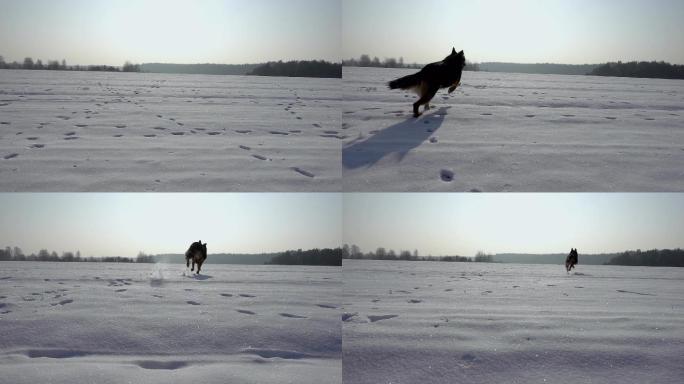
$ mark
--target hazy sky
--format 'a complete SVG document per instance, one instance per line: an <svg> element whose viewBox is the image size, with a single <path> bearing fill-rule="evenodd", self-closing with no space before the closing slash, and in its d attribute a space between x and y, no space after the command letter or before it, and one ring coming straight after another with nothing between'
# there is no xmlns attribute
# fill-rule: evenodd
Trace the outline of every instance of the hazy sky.
<svg viewBox="0 0 684 384"><path fill-rule="evenodd" d="M397 251L418 249L421 255L451 255L472 256L479 250L489 253L567 253L573 246L581 253L595 253L642 249L684 247L684 194L620 194L616 193L596 194L577 193L573 194L519 194L513 193L491 194L404 194L345 194L344 199L344 243L359 245L364 252L371 251L381 246Z"/></svg>
<svg viewBox="0 0 684 384"><path fill-rule="evenodd" d="M238 253L274 252L290 249L322 247L338 247L341 243L342 201L341 194L271 193L221 194L120 194L112 193L68 194L2 193L0 199L0 246L20 246L26 254L45 248L59 252L80 250L83 256L136 256L140 250L149 254L168 253L184 253L190 243L200 240L207 242L209 253L231 252Z"/></svg>
<svg viewBox="0 0 684 384"><path fill-rule="evenodd" d="M420 1L398 0L343 0L343 58L357 57L364 53L380 57L404 57L405 62L427 63L440 60L450 52L452 46L464 50L467 59L476 62L492 61L529 63L542 62L579 64L624 60L663 60L684 65L684 1L680 0L424 0Z"/></svg>
<svg viewBox="0 0 684 384"><path fill-rule="evenodd" d="M341 0L61 0L0 0L0 54L7 60L21 61L27 56L44 60L65 58L70 64L97 64L122 65L126 59L134 62L215 63L252 63L283 59L322 59L339 61L341 34Z"/></svg>

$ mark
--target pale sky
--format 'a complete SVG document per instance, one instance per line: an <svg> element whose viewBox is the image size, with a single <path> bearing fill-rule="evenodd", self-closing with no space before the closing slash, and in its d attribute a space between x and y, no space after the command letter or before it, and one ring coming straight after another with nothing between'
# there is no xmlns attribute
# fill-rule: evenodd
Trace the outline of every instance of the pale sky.
<svg viewBox="0 0 684 384"><path fill-rule="evenodd" d="M122 256L135 257L140 250L149 254L172 253L184 253L192 242L200 240L208 244L208 253L247 253L276 252L290 249L333 248L340 246L342 230L342 194L272 193L181 194L89 193L80 194L2 193L0 199L0 246L19 246L27 255L43 248L59 252L80 250L83 256Z"/></svg>
<svg viewBox="0 0 684 384"><path fill-rule="evenodd" d="M684 65L684 0L412 0L343 0L343 44L342 57L346 59L366 54L373 56L403 58L406 63L426 63L440 60L449 53L452 47L465 51L466 59L475 62L561 63L576 64L639 60L661 60Z"/></svg>
<svg viewBox="0 0 684 384"><path fill-rule="evenodd" d="M397 251L418 249L421 255L451 255L472 256L479 251L490 253L566 253L571 248L577 248L582 253L603 253L639 249L684 248L684 194L554 193L542 194L533 193L469 194L415 194L404 193L400 194L345 194L343 243L359 245L364 252L373 251L380 246Z"/></svg>
<svg viewBox="0 0 684 384"><path fill-rule="evenodd" d="M291 60L324 59L330 61L339 61L341 38L341 0L61 0L0 0L0 54L8 61L23 61L24 57L40 58L45 62L49 59L66 59L69 64L96 64L121 65L127 60L134 62L197 63L256 63L274 60Z"/></svg>

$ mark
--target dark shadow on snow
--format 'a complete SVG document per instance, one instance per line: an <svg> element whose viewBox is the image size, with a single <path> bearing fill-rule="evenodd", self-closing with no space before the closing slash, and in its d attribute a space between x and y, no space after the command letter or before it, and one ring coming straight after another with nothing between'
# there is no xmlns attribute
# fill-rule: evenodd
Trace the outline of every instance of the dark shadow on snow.
<svg viewBox="0 0 684 384"><path fill-rule="evenodd" d="M440 128L450 107L443 107L435 112L426 114L419 118L411 118L383 129L368 139L353 142L343 147L342 160L344 169L353 169L371 166L384 157L394 153L398 155L397 162L401 161L406 154L423 143Z"/></svg>
<svg viewBox="0 0 684 384"><path fill-rule="evenodd" d="M191 275L185 275L183 276L190 279L199 280L207 280L212 278L212 276L211 275L195 274L194 273Z"/></svg>

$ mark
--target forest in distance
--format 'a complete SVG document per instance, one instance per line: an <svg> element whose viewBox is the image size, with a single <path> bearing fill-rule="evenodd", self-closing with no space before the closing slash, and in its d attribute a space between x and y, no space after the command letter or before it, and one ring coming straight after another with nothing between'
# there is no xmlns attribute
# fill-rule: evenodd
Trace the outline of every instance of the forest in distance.
<svg viewBox="0 0 684 384"><path fill-rule="evenodd" d="M490 254L480 251L472 257L450 255L452 256L420 256L418 250L411 251L403 250L398 252L380 246L374 251L363 252L359 246L344 244L341 250L343 259L390 260L419 261L454 262L514 263L525 264L563 264L567 255L563 253L553 254L517 254L513 253L501 254ZM646 266L677 267L684 267L684 250L679 248L673 249L655 249L643 251L639 249L615 253L591 254L580 254L580 264L599 265Z"/></svg>
<svg viewBox="0 0 684 384"><path fill-rule="evenodd" d="M342 252L341 248L315 248L308 250L290 250L282 252L253 254L230 254L226 253L214 254L208 254L208 264L232 264L255 265L269 264L274 265L308 265L331 266L341 266ZM80 251L73 252L69 251L64 252L60 255L55 251L50 251L42 248L38 253L25 254L20 247L7 247L0 249L0 261L37 261L60 262L109 262L132 263L185 263L185 256L181 254L167 254L151 255L141 252L135 257L109 256L102 257L82 256Z"/></svg>
<svg viewBox="0 0 684 384"><path fill-rule="evenodd" d="M47 70L70 71L124 72L158 73L187 74L233 75L271 76L294 77L341 78L342 65L338 63L333 63L323 60L292 60L284 62L282 60L256 64L190 64L152 63L134 64L126 60L122 67L107 65L67 65L66 60L49 60L45 63L39 59L34 61L32 57L27 57L21 62L6 62L4 57L0 55L0 69Z"/></svg>
<svg viewBox="0 0 684 384"><path fill-rule="evenodd" d="M467 61L465 71L499 72L516 73L602 76L646 78L677 79L684 79L684 65L678 65L660 61L646 61L612 62L601 64L573 64L486 62L476 63ZM421 69L426 64L410 63L405 63L402 56L398 59L390 57L382 60L376 56L372 58L367 53L358 58L351 58L343 61L343 66L356 67L403 68Z"/></svg>

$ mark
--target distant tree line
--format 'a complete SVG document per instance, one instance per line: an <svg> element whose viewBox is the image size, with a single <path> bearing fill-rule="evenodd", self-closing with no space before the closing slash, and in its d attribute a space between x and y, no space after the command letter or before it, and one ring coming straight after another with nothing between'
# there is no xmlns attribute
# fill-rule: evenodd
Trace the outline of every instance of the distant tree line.
<svg viewBox="0 0 684 384"><path fill-rule="evenodd" d="M250 71L247 75L264 76L300 77L335 78L342 78L342 73L341 64L324 61L312 60L314 61L292 61L284 62L282 61L265 63L257 66Z"/></svg>
<svg viewBox="0 0 684 384"><path fill-rule="evenodd" d="M391 68L411 68L418 69L422 68L425 64L409 63L411 64L404 63L403 57L399 57L399 59L393 58L384 58L382 61L376 56L371 59L368 54L363 54L358 59L354 58L351 58L347 60L343 60L342 65L350 67L368 67ZM469 71L478 71L479 68L478 64L467 62L464 70Z"/></svg>
<svg viewBox="0 0 684 384"><path fill-rule="evenodd" d="M432 261L455 262L494 262L493 257L483 252L478 252L474 258L459 256L442 256L438 257L432 256L420 256L418 250L410 251L406 250L402 250L397 253L393 250L382 247L378 247L375 251L370 251L366 253L362 252L359 246L352 244L353 245L344 244L341 251L343 259L357 259L380 260L394 260L417 261Z"/></svg>
<svg viewBox="0 0 684 384"><path fill-rule="evenodd" d="M141 65L141 72L158 73L181 74L197 74L220 75L246 75L259 65L257 64L189 64L155 63L146 63Z"/></svg>
<svg viewBox="0 0 684 384"><path fill-rule="evenodd" d="M677 248L672 250L668 249L660 250L656 249L644 251L638 249L635 251L625 251L604 264L605 265L643 266L656 266L679 267L684 267L684 250Z"/></svg>
<svg viewBox="0 0 684 384"><path fill-rule="evenodd" d="M342 266L342 252L339 247L333 249L329 248L305 250L288 250L273 257L270 262L264 264L294 265L311 265L334 266Z"/></svg>
<svg viewBox="0 0 684 384"><path fill-rule="evenodd" d="M140 251L135 258L117 256L113 257L82 257L80 251L72 252L64 252L60 255L56 252L43 249L38 252L27 255L18 247L8 247L0 250L0 261L40 261L63 262L112 262L135 263L154 263L162 261L167 256L171 256L171 261L185 263L184 255L148 255ZM341 251L339 247L334 249L329 248L305 250L293 250L272 254L258 254L250 255L244 254L232 255L228 254L210 255L210 262L222 264L221 256L238 257L237 264L244 264L247 258L255 258L254 264L273 264L296 265L316 265L341 266Z"/></svg>
<svg viewBox="0 0 684 384"><path fill-rule="evenodd" d="M80 251L72 252L68 251L64 252L60 255L54 251L51 252L46 249L42 249L37 253L32 253L27 255L18 247L9 247L9 246L4 249L0 249L0 261L40 261L63 262L122 262L131 263L137 261L131 258L121 257L95 257L91 256L87 257L82 257Z"/></svg>
<svg viewBox="0 0 684 384"><path fill-rule="evenodd" d="M620 61L616 63L609 63L598 66L588 73L589 75L602 76L628 77L647 78L680 79L684 79L684 65L674 65L663 61L639 62L634 61L624 63Z"/></svg>
<svg viewBox="0 0 684 384"><path fill-rule="evenodd" d="M90 65L86 66L76 65L68 66L64 59L60 62L56 60L48 60L46 65L42 60L38 59L35 61L30 57L26 57L22 63L15 61L10 63L6 62L3 56L0 56L0 69L13 69L36 70L49 70L72 71L94 71L117 72L140 72L141 70L139 64L133 64L127 61L122 67L109 66L105 65Z"/></svg>
<svg viewBox="0 0 684 384"><path fill-rule="evenodd" d="M495 62L483 62L479 64L479 70L486 72L528 73L529 74L549 74L572 75L586 75L599 65L597 64L565 64L543 63L517 63Z"/></svg>
<svg viewBox="0 0 684 384"><path fill-rule="evenodd" d="M362 54L358 59L352 58L347 60L343 60L343 66L362 67L372 67L395 68L422 68L422 65L414 63L410 64L404 63L403 56L398 59L394 58L386 58L381 61L377 56L372 58L372 60L368 54Z"/></svg>

